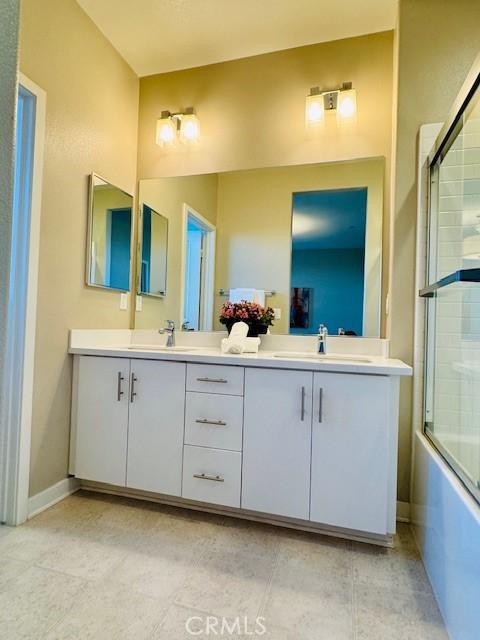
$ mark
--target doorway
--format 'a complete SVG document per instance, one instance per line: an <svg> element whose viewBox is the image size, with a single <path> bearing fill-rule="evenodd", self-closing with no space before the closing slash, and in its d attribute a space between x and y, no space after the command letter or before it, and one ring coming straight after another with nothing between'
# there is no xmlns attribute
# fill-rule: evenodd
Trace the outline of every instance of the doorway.
<svg viewBox="0 0 480 640"><path fill-rule="evenodd" d="M344 332L350 335L364 336L364 320L366 300L365 283L365 266L367 229L367 186L329 190L293 193L292 204L291 295L290 300L290 334L315 334L321 324L326 325L332 334Z"/></svg>
<svg viewBox="0 0 480 640"><path fill-rule="evenodd" d="M9 524L19 524L27 519L28 511L28 495L35 339L42 178L43 170L43 152L45 131L46 93L20 73L17 96L12 223L12 239L9 278L10 301L7 320L7 346L5 360L5 404L2 415L5 427L0 448L0 520Z"/></svg>
<svg viewBox="0 0 480 640"><path fill-rule="evenodd" d="M185 203L184 208L184 270L182 328L195 331L212 330L213 320L215 246L216 229L214 225L191 207Z"/></svg>

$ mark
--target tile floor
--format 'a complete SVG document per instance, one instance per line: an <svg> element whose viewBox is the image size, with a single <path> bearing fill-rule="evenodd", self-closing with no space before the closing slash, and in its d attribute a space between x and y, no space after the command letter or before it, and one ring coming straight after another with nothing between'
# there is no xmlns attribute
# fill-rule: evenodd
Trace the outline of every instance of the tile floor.
<svg viewBox="0 0 480 640"><path fill-rule="evenodd" d="M207 514L80 491L15 530L0 526L0 638L7 640L39 639L52 640L180 640L209 637L253 637L266 626L266 633L257 636L272 640L448 640L445 630L408 526L400 525L394 551ZM185 628L188 620L192 634Z"/></svg>

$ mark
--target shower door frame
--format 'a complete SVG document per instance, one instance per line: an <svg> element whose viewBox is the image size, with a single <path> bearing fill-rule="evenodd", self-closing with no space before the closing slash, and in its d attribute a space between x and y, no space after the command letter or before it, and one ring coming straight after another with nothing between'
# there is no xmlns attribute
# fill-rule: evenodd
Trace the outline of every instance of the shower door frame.
<svg viewBox="0 0 480 640"><path fill-rule="evenodd" d="M480 505L480 480L476 485L463 470L460 462L453 457L434 435L428 413L433 404L434 380L429 380L429 373L435 366L435 343L436 291L455 282L478 282L480 288L480 268L455 271L447 277L421 289L418 295L426 299L425 322L425 347L424 360L425 364L423 404L423 434L438 452ZM428 218L426 272L427 286L430 281L431 267L436 261L437 237L437 225L432 226L432 219L437 220L437 193L439 186L439 168L443 158L463 127L463 117L476 93L480 91L480 54L469 73L444 124L440 130L427 161L428 171Z"/></svg>

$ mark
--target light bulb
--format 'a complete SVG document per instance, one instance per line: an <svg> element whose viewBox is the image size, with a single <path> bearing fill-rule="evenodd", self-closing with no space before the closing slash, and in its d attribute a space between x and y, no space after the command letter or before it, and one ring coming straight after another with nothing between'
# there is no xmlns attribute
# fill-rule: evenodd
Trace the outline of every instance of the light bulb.
<svg viewBox="0 0 480 640"><path fill-rule="evenodd" d="M176 124L171 117L166 117L157 120L156 137L156 143L161 146L167 146L171 145L175 142L176 138L177 129Z"/></svg>
<svg viewBox="0 0 480 640"><path fill-rule="evenodd" d="M337 102L337 118L340 120L351 120L355 118L357 110L356 103L356 91L353 89L349 90L339 92Z"/></svg>
<svg viewBox="0 0 480 640"><path fill-rule="evenodd" d="M180 138L182 142L187 143L194 143L198 141L200 136L200 126L199 121L196 115L190 113L182 116L180 128Z"/></svg>
<svg viewBox="0 0 480 640"><path fill-rule="evenodd" d="M324 105L324 100L323 95L319 94L311 95L306 97L306 125L313 125L323 123L325 114Z"/></svg>

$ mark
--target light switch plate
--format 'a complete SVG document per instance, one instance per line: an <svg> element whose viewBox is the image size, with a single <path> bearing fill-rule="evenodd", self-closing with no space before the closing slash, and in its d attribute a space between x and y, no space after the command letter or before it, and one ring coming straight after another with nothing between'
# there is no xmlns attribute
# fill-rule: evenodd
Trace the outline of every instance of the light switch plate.
<svg viewBox="0 0 480 640"><path fill-rule="evenodd" d="M276 320L280 320L281 318L281 309L279 308L274 308L274 316Z"/></svg>
<svg viewBox="0 0 480 640"><path fill-rule="evenodd" d="M136 295L136 310L137 312L141 312L143 308L143 297L139 295Z"/></svg>
<svg viewBox="0 0 480 640"><path fill-rule="evenodd" d="M128 308L128 294L126 293L121 293L120 296L120 309L123 310L127 310Z"/></svg>

